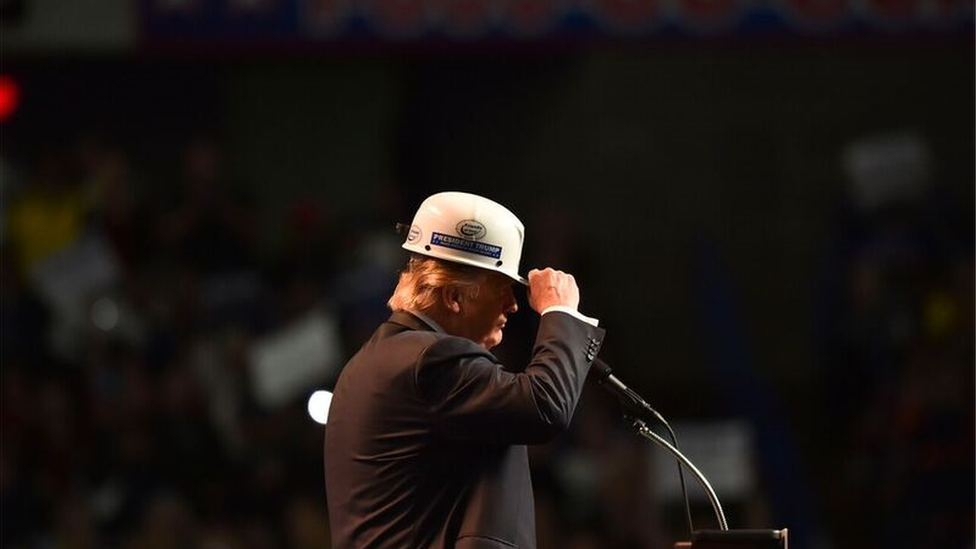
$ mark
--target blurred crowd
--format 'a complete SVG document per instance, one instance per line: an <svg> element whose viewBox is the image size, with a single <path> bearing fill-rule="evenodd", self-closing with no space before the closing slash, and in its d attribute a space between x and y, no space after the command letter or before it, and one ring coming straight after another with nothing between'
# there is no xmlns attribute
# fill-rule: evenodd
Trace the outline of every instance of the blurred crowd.
<svg viewBox="0 0 976 549"><path fill-rule="evenodd" d="M122 144L87 135L27 159L5 160L2 169L2 247L0 251L0 334L2 338L0 484L3 547L118 547L127 549L329 547L329 528L322 476L323 427L309 419L305 400L314 387L271 406L257 397L251 364L254 343L316 312L334 319L338 334L335 370L388 314L385 305L402 259L393 223L407 219L413 207L397 189L383 189L359 212L338 212L320 197L295 198L278 221L281 237L270 250L261 246L260 205L247 195L248 184L231 178L220 142L204 136L188 137L174 154L176 181L153 182ZM946 196L914 206L852 211L839 225L837 251L825 268L821 347L827 369L840 451L826 452L834 480L822 489L823 504L843 518L832 538L837 547L971 547L973 527L973 259L971 219ZM551 444L532 449L540 548L664 548L687 536L679 503L659 497L649 454L657 451L628 431L610 397L587 391L569 432ZM759 492L730 505L738 527L771 527L771 501ZM506 340L526 343L534 328L529 314L513 321ZM572 251L550 247L535 254L573 271ZM541 211L532 223L566 224L560 213ZM502 355L517 361L526 350L505 346ZM333 369L318 386L327 387L338 373Z"/></svg>
<svg viewBox="0 0 976 549"><path fill-rule="evenodd" d="M890 134L853 143L844 158L851 191L836 224L835 242L821 277L819 322L830 428L838 436L827 439L841 451L827 457L836 476L824 496L830 506L853 511L839 515L838 536L862 540L861 547L973 547L976 516L976 416L974 328L974 237L973 204L962 202L942 176L926 143L914 134Z"/></svg>
<svg viewBox="0 0 976 549"><path fill-rule="evenodd" d="M256 256L253 210L239 187L225 179L222 154L215 142L201 137L189 140L181 152L182 179L159 191L139 183L142 175L124 148L87 136L62 149L46 151L27 165L6 166L3 185L4 221L2 276L2 462L3 546L8 547L322 547L328 528L321 516L320 434L298 407L267 411L253 401L247 383L247 347L250 339L317 304L303 294L303 274L297 267L287 273L264 270Z"/></svg>

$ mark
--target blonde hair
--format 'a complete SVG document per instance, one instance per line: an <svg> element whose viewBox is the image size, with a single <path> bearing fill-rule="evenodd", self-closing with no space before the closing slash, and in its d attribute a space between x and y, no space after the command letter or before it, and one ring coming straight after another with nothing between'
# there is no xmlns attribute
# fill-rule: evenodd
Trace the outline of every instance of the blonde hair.
<svg viewBox="0 0 976 549"><path fill-rule="evenodd" d="M440 290L446 286L453 285L469 287L470 297L476 297L479 287L487 281L487 273L479 268L418 255L412 255L407 265L400 274L398 285L388 302L390 309L394 311L409 310L424 311L434 306L440 296Z"/></svg>

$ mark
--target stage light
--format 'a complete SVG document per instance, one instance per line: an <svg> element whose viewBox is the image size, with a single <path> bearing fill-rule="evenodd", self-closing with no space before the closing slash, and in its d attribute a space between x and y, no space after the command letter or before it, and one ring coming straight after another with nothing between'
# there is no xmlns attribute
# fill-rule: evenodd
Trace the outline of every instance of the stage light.
<svg viewBox="0 0 976 549"><path fill-rule="evenodd" d="M328 414L333 395L330 391L318 390L311 395L308 402L308 411L311 418L316 422L323 425L327 423Z"/></svg>
<svg viewBox="0 0 976 549"><path fill-rule="evenodd" d="M0 122L4 122L14 114L19 104L20 95L18 82L13 78L6 75L0 75Z"/></svg>

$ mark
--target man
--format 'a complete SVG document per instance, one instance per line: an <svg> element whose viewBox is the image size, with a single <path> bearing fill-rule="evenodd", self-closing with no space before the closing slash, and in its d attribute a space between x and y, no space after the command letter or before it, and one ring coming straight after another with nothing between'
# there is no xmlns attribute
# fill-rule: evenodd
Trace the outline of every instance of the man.
<svg viewBox="0 0 976 549"><path fill-rule="evenodd" d="M530 271L526 280L518 274L524 229L517 217L504 207L484 197L450 191L431 196L419 207L402 248L413 253L389 302L393 314L346 365L337 382L325 434L325 477L334 548L535 548L534 507L526 444L543 444L568 427L590 366L605 335L595 321L578 313L579 291L573 276L550 268ZM541 316L531 359L522 369L502 365L490 350L501 342L507 317L519 309L511 286L517 282L528 285L528 305Z"/></svg>

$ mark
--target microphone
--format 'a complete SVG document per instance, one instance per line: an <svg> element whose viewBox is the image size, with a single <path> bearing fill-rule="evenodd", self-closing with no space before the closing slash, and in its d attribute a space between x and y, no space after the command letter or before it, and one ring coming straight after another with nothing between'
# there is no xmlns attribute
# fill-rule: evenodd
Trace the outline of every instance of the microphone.
<svg viewBox="0 0 976 549"><path fill-rule="evenodd" d="M591 366L591 375L595 381L609 392L618 397L626 409L637 417L643 419L652 418L667 426L667 421L638 394L614 376L609 365L600 358L595 358Z"/></svg>

